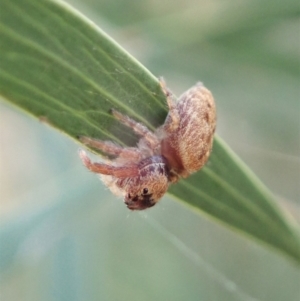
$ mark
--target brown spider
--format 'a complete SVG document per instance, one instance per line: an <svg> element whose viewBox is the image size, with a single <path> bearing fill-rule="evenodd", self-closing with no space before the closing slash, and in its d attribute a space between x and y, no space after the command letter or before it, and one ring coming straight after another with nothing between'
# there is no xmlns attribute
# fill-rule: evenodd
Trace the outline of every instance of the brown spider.
<svg viewBox="0 0 300 301"><path fill-rule="evenodd" d="M211 92L204 87L202 83L198 83L187 91L177 101L161 79L160 84L166 96L169 111L164 124L153 133L147 127L112 109L112 114L122 123L130 128L141 137L136 147L122 147L110 141L103 141L87 137L80 137L81 142L116 157L116 159L98 163L92 163L85 151L80 150L80 157L84 164L90 171L100 174L103 182L114 194L123 196L126 206L132 210L142 210L154 206L165 193L170 183L177 182L181 177L185 178L202 168L208 159L211 152L216 124L216 113L214 101Z"/></svg>

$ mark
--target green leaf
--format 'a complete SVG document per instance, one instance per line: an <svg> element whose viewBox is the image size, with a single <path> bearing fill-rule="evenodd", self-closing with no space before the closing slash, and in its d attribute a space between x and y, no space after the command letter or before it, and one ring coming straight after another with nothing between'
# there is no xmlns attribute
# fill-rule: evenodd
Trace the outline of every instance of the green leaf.
<svg viewBox="0 0 300 301"><path fill-rule="evenodd" d="M102 139L116 141L123 144L135 145L137 138L114 120L109 112L111 108L115 108L141 122L153 129L162 124L167 113L165 99L157 79L146 69L90 21L63 2L55 1L26 0L21 1L1 0L0 21L0 93L5 99L65 133L75 139L79 134ZM204 212L220 221L277 249L300 262L300 247L299 230L289 216L287 218L270 193L225 144L217 136L209 163L201 171L171 187L170 193L197 212Z"/></svg>

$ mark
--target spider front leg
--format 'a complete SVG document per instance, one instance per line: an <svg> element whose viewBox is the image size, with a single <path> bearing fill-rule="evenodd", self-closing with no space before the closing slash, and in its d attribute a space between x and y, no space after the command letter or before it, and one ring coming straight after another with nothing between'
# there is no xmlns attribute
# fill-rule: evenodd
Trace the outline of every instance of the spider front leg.
<svg viewBox="0 0 300 301"><path fill-rule="evenodd" d="M130 165L120 166L116 166L103 163L99 163L97 162L95 163L91 162L90 158L89 158L84 150L80 150L79 155L84 165L91 171L95 173L97 173L105 175L109 175L113 176L117 178L121 178L134 177L139 175L139 171L137 165L132 164Z"/></svg>
<svg viewBox="0 0 300 301"><path fill-rule="evenodd" d="M162 90L165 94L169 111L166 124L164 126L164 130L168 132L172 132L176 130L178 128L180 121L180 119L178 111L176 107L176 99L172 92L168 89L165 82L163 78L159 78L159 82Z"/></svg>
<svg viewBox="0 0 300 301"><path fill-rule="evenodd" d="M140 150L136 148L132 147L128 147L124 148L110 141L104 141L84 136L82 136L78 139L84 144L89 146L100 150L107 154L130 160L131 161L135 161L135 162L140 160L142 156Z"/></svg>

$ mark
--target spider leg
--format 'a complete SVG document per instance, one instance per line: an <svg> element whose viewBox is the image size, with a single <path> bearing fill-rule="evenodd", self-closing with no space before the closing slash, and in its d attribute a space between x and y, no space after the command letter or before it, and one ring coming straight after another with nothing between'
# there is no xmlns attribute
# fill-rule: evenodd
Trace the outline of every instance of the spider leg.
<svg viewBox="0 0 300 301"><path fill-rule="evenodd" d="M170 119L164 126L164 128L166 131L171 132L177 129L179 125L180 119L178 111L176 107L176 98L172 92L168 89L165 82L163 78L159 78L159 82L162 90L164 93L166 97L167 103L169 110L168 118Z"/></svg>
<svg viewBox="0 0 300 301"><path fill-rule="evenodd" d="M130 128L138 135L144 138L147 143L150 147L151 149L155 149L159 145L159 141L155 134L142 124L134 120L127 116L122 114L116 110L112 109L112 113L116 119L117 119L122 123Z"/></svg>
<svg viewBox="0 0 300 301"><path fill-rule="evenodd" d="M139 161L141 157L141 153L139 149L131 147L128 147L124 148L110 141L104 141L84 136L82 136L78 139L84 144L100 150L107 154L129 159L133 161Z"/></svg>
<svg viewBox="0 0 300 301"><path fill-rule="evenodd" d="M119 178L124 178L138 176L139 172L137 165L117 166L115 166L103 163L95 163L91 162L90 158L89 158L84 150L79 150L79 155L83 163L90 171L101 174L106 175L110 175Z"/></svg>

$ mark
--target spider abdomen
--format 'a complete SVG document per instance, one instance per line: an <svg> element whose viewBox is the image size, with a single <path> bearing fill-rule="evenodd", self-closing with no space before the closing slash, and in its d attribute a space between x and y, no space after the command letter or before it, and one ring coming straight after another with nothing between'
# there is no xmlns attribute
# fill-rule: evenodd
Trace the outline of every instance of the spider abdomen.
<svg viewBox="0 0 300 301"><path fill-rule="evenodd" d="M214 101L211 93L203 85L199 83L186 92L181 96L176 104L176 109L179 119L178 127L162 141L162 154L167 157L178 174L184 177L200 169L207 161L211 151L213 142L213 137L216 125L216 113Z"/></svg>

